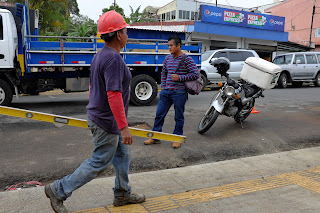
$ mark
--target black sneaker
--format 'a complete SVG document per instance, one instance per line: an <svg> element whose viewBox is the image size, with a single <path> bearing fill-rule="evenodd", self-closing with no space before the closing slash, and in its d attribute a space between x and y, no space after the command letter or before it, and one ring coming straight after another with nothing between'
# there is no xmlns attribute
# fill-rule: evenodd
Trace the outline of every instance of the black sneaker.
<svg viewBox="0 0 320 213"><path fill-rule="evenodd" d="M68 213L68 211L64 205L63 204L63 200L58 199L54 194L51 187L52 187L52 184L50 184L45 186L45 192L46 196L50 199L51 203L51 206L55 213Z"/></svg>
<svg viewBox="0 0 320 213"><path fill-rule="evenodd" d="M131 193L130 196L126 197L123 196L115 197L113 204L115 207L120 206L122 206L128 204L136 204L144 202L146 198L144 194L139 194Z"/></svg>

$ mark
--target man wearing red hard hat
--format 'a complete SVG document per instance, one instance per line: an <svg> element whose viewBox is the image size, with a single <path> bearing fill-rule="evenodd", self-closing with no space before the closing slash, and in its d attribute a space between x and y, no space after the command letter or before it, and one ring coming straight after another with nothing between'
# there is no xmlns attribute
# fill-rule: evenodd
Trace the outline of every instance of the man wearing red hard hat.
<svg viewBox="0 0 320 213"><path fill-rule="evenodd" d="M44 187L46 195L50 200L52 208L56 212L68 212L66 208L63 204L64 200L71 196L72 192L93 179L99 174L105 170L110 163L112 163L115 171L114 203L113 201L114 206L121 206L126 204L141 203L145 201L145 195L132 193L131 188L128 184L129 180L128 178L130 159L130 146L133 142L133 137L128 127L127 120L128 107L129 103L131 74L121 56L120 51L126 44L128 36L126 27L128 26L123 17L115 11L110 11L105 13L99 18L98 25L98 32L105 43L104 47L94 56L91 65L89 99L89 103L87 106L88 126L92 133L95 147L91 158L86 160L71 174Z"/></svg>

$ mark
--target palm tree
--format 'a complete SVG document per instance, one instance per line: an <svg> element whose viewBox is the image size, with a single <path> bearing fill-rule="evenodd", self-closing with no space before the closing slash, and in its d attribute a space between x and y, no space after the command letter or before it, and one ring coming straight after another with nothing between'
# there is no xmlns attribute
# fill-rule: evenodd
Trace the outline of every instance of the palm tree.
<svg viewBox="0 0 320 213"><path fill-rule="evenodd" d="M92 19L91 19L86 16L78 15L80 16L75 16L70 18L70 22L71 22L68 35L70 36L77 37L89 37L93 35L96 35L97 30L97 26Z"/></svg>

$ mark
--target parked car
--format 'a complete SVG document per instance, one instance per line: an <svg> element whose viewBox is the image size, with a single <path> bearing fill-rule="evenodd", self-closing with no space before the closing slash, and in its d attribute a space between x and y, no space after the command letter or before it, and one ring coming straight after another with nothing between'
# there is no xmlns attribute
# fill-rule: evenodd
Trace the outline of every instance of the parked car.
<svg viewBox="0 0 320 213"><path fill-rule="evenodd" d="M316 86L320 87L320 52L297 52L291 53L283 54L276 56L272 63L274 63L281 67L282 71L279 78L278 82L278 86L282 88L286 88L289 82L295 87L301 87L304 82L313 82Z"/></svg>
<svg viewBox="0 0 320 213"><path fill-rule="evenodd" d="M249 57L259 57L257 53L253 50L241 49L220 49L216 50L212 50L204 52L201 57L201 79L202 79L204 83L204 87L209 83L221 83L226 81L226 78L217 73L217 69L214 66L210 65L209 61L213 58L225 57L229 59L230 61L230 68L228 71L229 76L233 79L235 80L239 80L240 78L240 74L244 64L244 61Z"/></svg>

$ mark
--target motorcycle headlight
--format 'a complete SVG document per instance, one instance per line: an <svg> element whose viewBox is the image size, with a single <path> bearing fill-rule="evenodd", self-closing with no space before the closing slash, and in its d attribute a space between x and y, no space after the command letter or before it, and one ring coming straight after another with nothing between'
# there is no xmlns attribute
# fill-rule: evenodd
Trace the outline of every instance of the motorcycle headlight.
<svg viewBox="0 0 320 213"><path fill-rule="evenodd" d="M226 96L231 97L235 95L235 89L231 86L229 86L225 88L224 93Z"/></svg>

